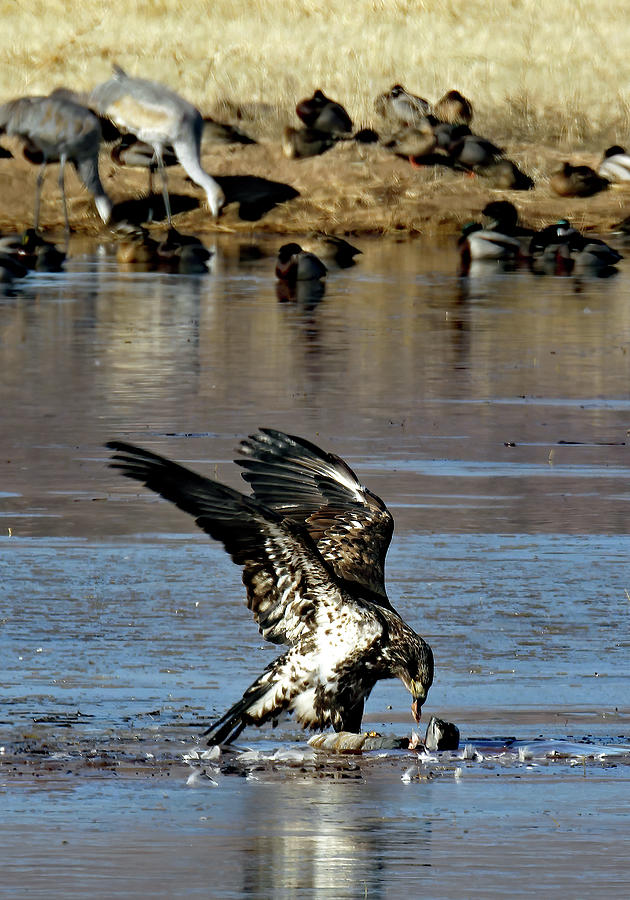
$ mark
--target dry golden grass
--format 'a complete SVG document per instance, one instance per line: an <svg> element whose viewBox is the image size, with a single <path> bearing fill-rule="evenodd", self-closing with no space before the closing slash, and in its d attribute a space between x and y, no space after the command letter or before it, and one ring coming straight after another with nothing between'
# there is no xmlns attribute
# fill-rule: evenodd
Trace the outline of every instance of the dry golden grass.
<svg viewBox="0 0 630 900"><path fill-rule="evenodd" d="M296 99L319 87L342 101L359 124L372 121L374 96L397 81L434 100L453 87L470 97L477 112L476 128L504 140L509 136L573 145L625 140L629 124L629 84L625 72L630 33L626 0L494 0L484 4L470 0L368 0L344 5L328 0L147 0L89 3L73 0L0 0L3 24L0 51L0 99L47 91L61 84L84 89L108 77L114 60L134 74L164 81L208 112L224 103L265 102L277 109L279 119L291 120Z"/></svg>

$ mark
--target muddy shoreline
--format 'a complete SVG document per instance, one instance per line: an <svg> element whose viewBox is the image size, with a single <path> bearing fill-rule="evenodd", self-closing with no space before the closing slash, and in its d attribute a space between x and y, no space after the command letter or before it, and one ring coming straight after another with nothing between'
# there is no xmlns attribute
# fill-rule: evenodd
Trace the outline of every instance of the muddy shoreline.
<svg viewBox="0 0 630 900"><path fill-rule="evenodd" d="M203 152L203 166L222 184L228 203L215 222L203 204L202 191L189 181L179 166L168 170L175 226L186 233L301 234L316 230L345 235L438 236L456 235L466 221L478 218L482 207L492 199L508 199L516 205L524 224L537 228L564 216L579 228L605 234L630 213L630 188L615 186L590 198L567 199L554 195L549 186L549 176L563 160L596 166L599 160L594 153L571 153L533 144L506 145L504 152L535 180L535 188L529 191L493 190L484 178L438 166L414 167L380 146L343 142L317 158L286 160L278 142L210 147ZM3 201L0 211L0 232L20 231L32 224L34 193L38 168L23 158L20 141L4 137L3 141L14 155L14 159L0 159L0 185ZM155 232L166 228L160 219L161 198L147 199L147 172L116 167L105 148L100 159L103 184L115 203L114 218L144 221L153 206ZM92 199L71 170L65 178L71 224L75 234L108 235L110 230L100 223ZM57 167L53 165L44 182L41 218L42 231L53 235L64 228L56 180Z"/></svg>

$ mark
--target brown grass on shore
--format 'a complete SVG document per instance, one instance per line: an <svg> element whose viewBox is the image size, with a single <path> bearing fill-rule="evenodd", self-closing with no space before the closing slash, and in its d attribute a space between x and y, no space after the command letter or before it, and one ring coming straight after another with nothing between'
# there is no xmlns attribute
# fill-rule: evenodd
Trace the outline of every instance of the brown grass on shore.
<svg viewBox="0 0 630 900"><path fill-rule="evenodd" d="M70 0L32 0L27 4L3 1L0 52L0 99L48 91L61 84L83 90L108 77L114 60L134 74L164 81L208 112L226 100L237 105L254 102L269 104L291 121L296 100L318 86L344 103L358 124L373 120L373 97L399 80L413 91L434 100L451 87L470 97L477 113L476 127L504 141L506 137L567 144L624 141L630 124L627 52L630 27L625 0L557 0L552 6L542 0L495 0L482 4L453 0L377 0L344 6L329 0L141 0L124 4L108 1L92 4Z"/></svg>
<svg viewBox="0 0 630 900"><path fill-rule="evenodd" d="M196 233L216 231L241 234L255 232L302 234L315 229L336 233L411 234L436 235L457 233L465 222L476 218L490 199L508 199L515 203L525 223L537 228L566 215L579 228L606 232L630 212L630 188L612 188L591 198L570 200L553 195L549 188L547 173L557 166L562 154L557 150L512 144L509 153L538 180L535 190L522 192L492 190L485 179L439 167L414 168L381 147L342 143L322 156L301 160L284 159L279 143L207 148L203 155L204 167L222 182L230 201L216 222L203 205L202 191L188 181L179 166L169 169L169 186L174 195L196 197L202 206L176 215L175 221L179 229ZM20 230L32 224L34 190L37 168L19 156L19 142L4 140L16 152L16 159L0 159L0 231ZM300 195L265 211L260 217L244 215L238 196L238 184L243 176L292 186ZM104 186L116 204L146 197L147 172L116 167L104 152L101 165ZM77 232L104 232L91 198L71 171L66 179L71 223ZM56 180L52 171L47 177L43 192L41 216L43 228L61 232L63 221ZM592 157L582 154L574 159L593 163ZM163 221L153 227L165 228Z"/></svg>

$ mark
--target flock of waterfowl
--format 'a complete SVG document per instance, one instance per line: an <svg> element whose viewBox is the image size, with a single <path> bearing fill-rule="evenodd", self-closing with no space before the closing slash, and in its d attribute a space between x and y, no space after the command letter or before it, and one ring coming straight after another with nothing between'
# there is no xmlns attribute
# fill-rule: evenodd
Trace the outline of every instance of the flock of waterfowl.
<svg viewBox="0 0 630 900"><path fill-rule="evenodd" d="M0 238L0 279L10 280L31 269L60 268L65 254L39 236L40 200L45 171L49 163L59 163L59 184L67 235L70 230L64 183L65 165L70 162L91 194L103 223L111 224L113 204L103 186L99 171L99 155L103 142L115 142L110 155L117 164L147 169L149 196L153 197L153 175L159 170L168 232L162 240L154 239L142 225L125 221L111 225L118 244L117 259L123 263L161 266L173 271L207 271L208 251L197 237L183 235L173 227L166 169L179 163L193 182L204 190L210 213L217 218L226 200L223 189L201 164L201 145L204 135L214 142L256 143L253 139L230 126L203 117L198 109L174 91L157 82L130 76L116 66L112 77L85 94L59 88L46 96L21 97L0 106L0 132L21 139L25 158L41 166L35 185L34 226L23 235ZM529 190L534 182L489 139L472 132L473 107L459 91L451 90L435 103L407 91L400 83L375 98L374 107L380 121L378 132L372 128L355 129L346 108L320 90L298 102L295 111L302 125L284 129L281 148L288 158L319 156L341 141L377 144L415 165L443 166L480 175L495 189ZM524 235L512 203L503 202L501 215L494 215L489 224L468 223L458 241L464 274L474 260L525 260L564 272L588 265L604 269L615 265L621 256L600 241L585 237L563 220L535 235ZM611 182L630 181L630 157L619 145L607 149L597 172L587 166L574 166L567 162L549 178L550 188L560 197L586 197L608 187ZM326 264L297 243L282 245L276 267L277 280L290 287L301 281L320 281L326 277ZM345 265L351 265L358 250L345 242L343 251L335 244L333 253L345 255ZM12 155L0 147L2 156Z"/></svg>
<svg viewBox="0 0 630 900"><path fill-rule="evenodd" d="M565 275L575 272L593 272L599 275L612 274L622 255L603 241L582 233L571 225L567 219L560 219L538 231L526 227L519 222L517 209L508 201L494 201L487 204L482 211L486 223L472 222L465 224L458 242L461 262L460 274L468 274L473 262L498 261L527 266L535 273Z"/></svg>

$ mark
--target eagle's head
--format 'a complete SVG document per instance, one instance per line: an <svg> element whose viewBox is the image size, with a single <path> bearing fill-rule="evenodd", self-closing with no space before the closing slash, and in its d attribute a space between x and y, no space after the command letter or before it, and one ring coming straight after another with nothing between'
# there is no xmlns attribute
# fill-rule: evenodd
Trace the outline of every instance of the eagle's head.
<svg viewBox="0 0 630 900"><path fill-rule="evenodd" d="M433 680L434 665L432 649L419 635L415 635L416 641L410 640L405 648L404 660L400 664L396 673L412 696L412 713L416 722L419 723L421 718L421 708L425 701Z"/></svg>

